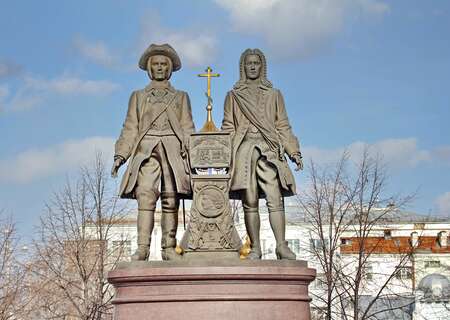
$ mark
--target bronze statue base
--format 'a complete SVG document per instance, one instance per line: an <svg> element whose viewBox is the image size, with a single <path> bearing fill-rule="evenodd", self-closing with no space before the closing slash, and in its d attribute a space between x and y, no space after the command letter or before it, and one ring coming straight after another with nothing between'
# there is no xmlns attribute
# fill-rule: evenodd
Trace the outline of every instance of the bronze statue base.
<svg viewBox="0 0 450 320"><path fill-rule="evenodd" d="M115 287L116 293L113 301L114 309L114 320L152 319L219 320L223 319L244 320L256 319L263 320L289 319L310 320L308 285L315 279L315 270L308 267L305 261L280 261L272 260L250 261L216 261L201 260L197 261L184 261L180 263L155 261L147 262L122 263L108 275L109 282Z"/></svg>

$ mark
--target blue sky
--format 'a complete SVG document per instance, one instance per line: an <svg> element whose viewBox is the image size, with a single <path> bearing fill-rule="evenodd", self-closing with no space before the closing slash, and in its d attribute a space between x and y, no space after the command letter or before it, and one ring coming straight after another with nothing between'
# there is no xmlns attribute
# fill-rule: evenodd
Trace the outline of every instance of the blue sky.
<svg viewBox="0 0 450 320"><path fill-rule="evenodd" d="M356 154L366 143L381 152L389 166L390 180L389 191L407 193L418 191L418 197L409 209L424 214L450 215L450 89L450 1L325 0L143 1L8 1L0 0L0 134L2 138L0 158L0 206L15 216L21 230L28 233L36 222L52 192L59 189L67 176L92 157L93 150L100 149L110 157L124 118L130 93L148 84L147 75L136 67L139 56L150 43L170 42L181 56L183 68L172 75L171 83L190 94L196 127L201 127L205 119L205 82L196 76L209 65L223 76L213 80L214 118L217 125L221 122L224 96L238 78L239 54L248 47L260 47L267 55L269 79L283 92L292 125L301 142L305 158L323 164L336 159L345 148ZM301 187L304 175L297 175Z"/></svg>

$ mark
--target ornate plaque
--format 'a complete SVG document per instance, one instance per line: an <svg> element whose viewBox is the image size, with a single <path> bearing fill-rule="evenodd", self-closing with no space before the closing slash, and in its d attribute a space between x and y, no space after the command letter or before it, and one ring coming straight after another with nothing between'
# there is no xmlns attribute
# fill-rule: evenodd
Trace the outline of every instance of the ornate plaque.
<svg viewBox="0 0 450 320"><path fill-rule="evenodd" d="M217 132L213 133L204 133L191 135L190 140L190 160L192 168L222 168L229 167L231 159L231 143L229 134L226 133Z"/></svg>

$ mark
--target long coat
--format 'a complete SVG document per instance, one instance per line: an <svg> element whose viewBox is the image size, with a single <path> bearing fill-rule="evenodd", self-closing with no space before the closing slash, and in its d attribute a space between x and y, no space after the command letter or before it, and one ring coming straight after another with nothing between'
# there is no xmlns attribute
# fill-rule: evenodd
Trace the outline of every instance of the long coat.
<svg viewBox="0 0 450 320"><path fill-rule="evenodd" d="M123 176L119 192L119 195L123 198L135 198L134 190L140 165L144 159L138 153L140 143L145 135L150 130L151 126L161 113L166 112L171 128L177 139L177 144L164 145L170 165L173 172L178 193L183 194L188 194L191 192L189 176L186 142L190 135L195 130L192 118L191 108L189 98L186 92L177 90L169 85L166 89L166 94L162 102L153 104L150 98L150 94L153 89L151 85L147 86L145 89L134 91L130 97L127 115L120 136L117 141L115 147L115 155L118 155L129 161L128 167ZM149 147L152 149L160 141L155 139L154 146ZM146 151L151 153L151 149Z"/></svg>
<svg viewBox="0 0 450 320"><path fill-rule="evenodd" d="M290 196L296 194L296 189L295 180L285 158L284 154L291 155L300 151L298 140L294 135L290 126L285 108L284 100L280 91L276 89L261 85L257 96L246 87L232 90L226 96L224 107L224 116L222 126L222 130L232 133L232 146L233 144L231 192L248 188L249 184L249 168L246 168L242 165L245 161L236 158L237 152L251 124L255 125L263 134L266 141L272 150L268 159L277 169L279 181L283 196ZM252 114L252 119L249 119L245 114Z"/></svg>

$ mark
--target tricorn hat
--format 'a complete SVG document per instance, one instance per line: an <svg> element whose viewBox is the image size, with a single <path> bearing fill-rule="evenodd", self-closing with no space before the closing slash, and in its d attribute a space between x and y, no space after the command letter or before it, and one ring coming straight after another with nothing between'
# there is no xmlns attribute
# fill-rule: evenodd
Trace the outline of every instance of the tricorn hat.
<svg viewBox="0 0 450 320"><path fill-rule="evenodd" d="M151 44L145 51L142 55L139 61L139 67L143 70L147 70L148 59L153 56L158 55L163 55L171 59L173 67L173 71L178 71L181 67L181 62L179 57L176 51L168 44L156 45L158 44Z"/></svg>

